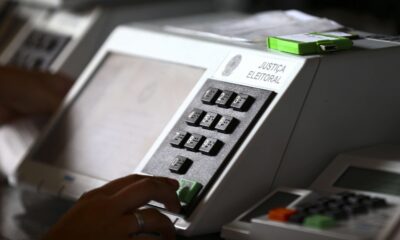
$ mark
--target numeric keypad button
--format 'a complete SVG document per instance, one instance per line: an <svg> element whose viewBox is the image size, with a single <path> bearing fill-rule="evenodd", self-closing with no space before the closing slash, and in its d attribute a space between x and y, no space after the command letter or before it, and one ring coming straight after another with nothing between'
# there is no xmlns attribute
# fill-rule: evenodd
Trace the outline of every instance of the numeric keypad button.
<svg viewBox="0 0 400 240"><path fill-rule="evenodd" d="M170 166L169 169L172 173L181 174L185 174L188 170L192 164L192 161L189 159L185 157L181 156L177 156L173 161Z"/></svg>
<svg viewBox="0 0 400 240"><path fill-rule="evenodd" d="M229 107L231 103L237 94L232 91L224 90L219 96L217 100L216 99L216 104L220 107L225 108L229 108Z"/></svg>
<svg viewBox="0 0 400 240"><path fill-rule="evenodd" d="M216 130L223 133L232 133L235 129L239 122L238 120L230 116L222 116L222 117L219 121L215 127Z"/></svg>
<svg viewBox="0 0 400 240"><path fill-rule="evenodd" d="M198 126L203 117L205 113L205 111L196 108L192 110L186 118L185 122L189 125L194 126Z"/></svg>
<svg viewBox="0 0 400 240"><path fill-rule="evenodd" d="M252 97L246 94L240 94L238 95L237 95L231 104L231 108L232 108L237 111L243 111L241 112L247 111L250 107L254 100Z"/></svg>
<svg viewBox="0 0 400 240"><path fill-rule="evenodd" d="M208 112L204 117L200 123L200 126L203 128L207 129L212 130L217 123L220 118L220 115L216 114L218 113Z"/></svg>
<svg viewBox="0 0 400 240"><path fill-rule="evenodd" d="M212 156L217 155L223 145L222 142L217 139L211 138L207 138L203 143L199 150L203 154Z"/></svg>
<svg viewBox="0 0 400 240"><path fill-rule="evenodd" d="M205 104L211 105L215 104L215 102L221 93L221 90L220 90L216 88L209 88L204 94L202 97L201 101Z"/></svg>
<svg viewBox="0 0 400 240"><path fill-rule="evenodd" d="M170 142L170 144L174 147L178 148L182 148L187 140L190 136L191 135L187 132L183 131L177 131L174 136Z"/></svg>
<svg viewBox="0 0 400 240"><path fill-rule="evenodd" d="M203 142L205 138L201 135L197 134L192 134L185 144L184 146L187 150L195 152L198 151L199 148Z"/></svg>

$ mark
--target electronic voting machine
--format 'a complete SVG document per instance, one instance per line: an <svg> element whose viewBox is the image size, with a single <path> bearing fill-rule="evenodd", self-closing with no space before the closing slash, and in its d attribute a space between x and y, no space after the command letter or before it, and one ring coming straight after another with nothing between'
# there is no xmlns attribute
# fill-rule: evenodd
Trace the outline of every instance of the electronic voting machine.
<svg viewBox="0 0 400 240"><path fill-rule="evenodd" d="M54 193L63 197L77 199L85 192L120 177L134 173L170 177L180 181L181 187L177 193L183 205L182 213L174 215L163 210L163 206L155 202L148 203L168 215L180 233L187 236L216 232L277 186L308 187L312 182L337 154L345 150L382 142L398 142L400 137L399 65L400 43L365 38L355 39L353 49L322 55L300 56L268 50L262 45L176 30L170 27L151 25L126 25L115 30L80 77L57 114L25 158L14 179L18 183L44 193Z"/></svg>
<svg viewBox="0 0 400 240"><path fill-rule="evenodd" d="M392 240L399 239L400 209L400 193L399 189L400 175L400 153L398 145L380 145L378 146L355 150L341 154L335 158L332 162L316 179L310 187L305 189L278 188L231 223L225 225L222 231L222 238L232 240L251 240L277 239L322 240Z"/></svg>

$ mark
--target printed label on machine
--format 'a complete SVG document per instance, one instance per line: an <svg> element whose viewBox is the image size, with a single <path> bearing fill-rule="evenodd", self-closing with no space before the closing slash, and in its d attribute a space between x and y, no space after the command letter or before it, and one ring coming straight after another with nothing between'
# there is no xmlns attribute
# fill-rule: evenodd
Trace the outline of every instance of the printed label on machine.
<svg viewBox="0 0 400 240"><path fill-rule="evenodd" d="M264 89L269 89L276 90L281 88L293 75L293 74L298 72L303 65L303 59L299 59L299 61L292 61L271 56L266 57L266 55L231 53L226 59L217 72L214 78L222 80L225 80L239 84L256 87Z"/></svg>

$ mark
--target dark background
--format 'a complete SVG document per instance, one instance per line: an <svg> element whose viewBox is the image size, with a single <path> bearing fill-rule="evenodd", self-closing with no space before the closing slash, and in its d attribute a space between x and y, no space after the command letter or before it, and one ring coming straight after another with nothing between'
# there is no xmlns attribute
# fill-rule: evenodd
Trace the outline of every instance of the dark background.
<svg viewBox="0 0 400 240"><path fill-rule="evenodd" d="M337 21L346 26L361 30L377 33L397 35L400 34L400 0L316 0L252 0L247 3L247 11L254 13L259 11L279 9L297 9L321 17L326 17Z"/></svg>

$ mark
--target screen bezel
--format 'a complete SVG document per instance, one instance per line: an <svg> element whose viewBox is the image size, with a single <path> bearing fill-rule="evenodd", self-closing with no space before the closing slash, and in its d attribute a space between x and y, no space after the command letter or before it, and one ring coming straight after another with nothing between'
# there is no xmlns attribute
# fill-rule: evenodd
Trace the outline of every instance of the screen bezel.
<svg viewBox="0 0 400 240"><path fill-rule="evenodd" d="M353 179L354 174L361 173L361 171L364 176L362 178L364 182L368 182L378 179L373 177L373 175L378 175L382 177L386 177L385 181L390 174L393 178L395 177L398 181L400 178L400 174L395 172L385 171L381 169L374 169L362 167L354 166L349 166L346 170L335 182L333 186L340 188L345 188L356 189L362 191L367 191L379 193L396 196L400 197L400 193L397 189L397 194L391 190L387 189L381 189L373 190L368 186L364 183L360 184L360 183L356 186L350 187L351 183L350 179ZM371 178L367 177L368 174ZM361 178L359 176L358 180Z"/></svg>
<svg viewBox="0 0 400 240"><path fill-rule="evenodd" d="M159 39L150 37L152 33L144 30L139 30L134 31L128 27L121 27L115 30L79 78L64 100L61 106L27 154L24 158L15 176L10 177L11 182L17 184L31 186L29 187L40 185L43 191L59 194L69 198L76 199L80 197L82 193L107 183L107 181L78 173L32 160L31 153L37 149L52 130L68 108L71 106L84 88L110 53L129 55L158 60L192 67L205 69L204 74L194 87L171 119L139 165L132 173L140 173L149 158L183 112L191 99L201 87L204 82L215 72L228 53L228 49L220 48L214 50L214 57L210 58L205 49L211 47L204 44L199 45L196 41L183 40L173 41L174 46L166 47L159 44ZM177 52L173 49L178 49L187 44L194 46L188 46L197 49L197 58L193 58L182 52ZM135 39L137 44L133 44L128 39ZM168 36L167 40L172 37Z"/></svg>
<svg viewBox="0 0 400 240"><path fill-rule="evenodd" d="M346 191L351 191L368 194L373 196L384 197L391 200L391 201L400 202L400 200L398 196L383 193L360 190L361 189L344 188L336 187L335 184L345 173L350 167L360 168L383 171L391 173L400 174L400 162L394 161L394 159L383 159L371 157L369 158L365 156L360 156L349 154L342 154L337 157L323 172L313 183L310 188L316 191L335 193Z"/></svg>

